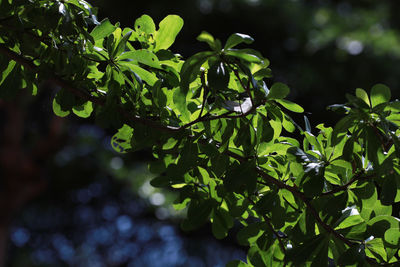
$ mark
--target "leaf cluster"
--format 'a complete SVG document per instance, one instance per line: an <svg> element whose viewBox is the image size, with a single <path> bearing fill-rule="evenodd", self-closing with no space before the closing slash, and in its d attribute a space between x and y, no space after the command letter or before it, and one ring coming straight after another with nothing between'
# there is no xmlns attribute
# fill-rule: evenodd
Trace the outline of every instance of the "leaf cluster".
<svg viewBox="0 0 400 267"><path fill-rule="evenodd" d="M182 223L182 229L193 230L210 221L215 238L225 238L236 221L243 226L237 236L239 243L249 247L247 262L233 261L226 266L327 266L332 261L341 266L360 265L370 266L392 264L399 260L400 236L399 219L392 216L392 204L400 201L400 128L400 102L390 100L390 91L385 85L375 85L368 94L364 89L357 89L354 95L347 95L348 103L328 107L344 116L333 128L320 124L313 129L306 116L303 123L296 123L291 117L291 112L302 113L304 108L286 99L290 89L283 83L271 83L272 74L268 60L257 51L245 47L254 41L252 37L238 33L232 34L224 44L205 31L197 39L209 45L209 50L197 53L186 60L169 50L184 22L178 15L169 15L156 26L151 17L144 15L137 19L132 27L122 28L106 19L98 22L95 16L96 10L83 0L56 1L0 0L0 97L8 99L16 96L20 90L29 90L36 96L40 82L51 81L59 89L53 100L54 114L65 117L72 113L84 118L93 116L97 123L116 132L111 141L114 149L121 153L150 148L155 160L149 164L149 169L158 176L151 181L152 186L172 188L180 193L174 205L178 209L188 208L187 217Z"/></svg>

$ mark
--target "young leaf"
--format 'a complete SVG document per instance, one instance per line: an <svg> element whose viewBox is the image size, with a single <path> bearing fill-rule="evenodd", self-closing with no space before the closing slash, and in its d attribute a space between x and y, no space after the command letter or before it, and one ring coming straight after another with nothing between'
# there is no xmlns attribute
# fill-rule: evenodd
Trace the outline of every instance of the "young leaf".
<svg viewBox="0 0 400 267"><path fill-rule="evenodd" d="M155 47L155 51L161 50L162 49L168 49L173 43L174 42L177 35L179 33L183 26L183 22L182 18L176 15L169 15L161 21L159 25L159 29L156 33L155 38L156 45Z"/></svg>

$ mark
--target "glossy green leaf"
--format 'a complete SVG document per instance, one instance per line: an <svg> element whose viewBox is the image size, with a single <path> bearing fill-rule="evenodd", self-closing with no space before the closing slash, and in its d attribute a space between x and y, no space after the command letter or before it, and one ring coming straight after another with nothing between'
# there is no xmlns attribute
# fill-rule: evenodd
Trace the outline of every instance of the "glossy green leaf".
<svg viewBox="0 0 400 267"><path fill-rule="evenodd" d="M254 39L248 35L239 33L233 33L228 39L224 47L224 49L228 49L232 48L237 45L241 43L252 44L250 43L254 42Z"/></svg>
<svg viewBox="0 0 400 267"><path fill-rule="evenodd" d="M230 50L225 52L225 55L232 56L245 61L253 63L263 63L263 60L256 55L249 53L245 50Z"/></svg>

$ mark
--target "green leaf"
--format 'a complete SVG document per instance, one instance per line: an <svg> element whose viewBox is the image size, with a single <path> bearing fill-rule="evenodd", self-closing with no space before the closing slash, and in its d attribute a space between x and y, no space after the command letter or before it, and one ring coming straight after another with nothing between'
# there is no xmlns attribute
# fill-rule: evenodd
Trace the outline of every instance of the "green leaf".
<svg viewBox="0 0 400 267"><path fill-rule="evenodd" d="M199 200L192 199L189 206L187 214L187 219L186 219L182 222L181 226L184 231L188 231L193 230L199 227L205 223L208 219L213 208L214 204L214 200L213 199L201 200L203 199Z"/></svg>
<svg viewBox="0 0 400 267"><path fill-rule="evenodd" d="M3 74L2 80L0 84L0 98L8 100L10 100L14 98L22 87L23 79L21 75L21 69L20 65L15 65L11 62L6 69Z"/></svg>
<svg viewBox="0 0 400 267"><path fill-rule="evenodd" d="M183 121L188 122L190 119L190 114L188 110L186 99L186 94L183 92L182 92L181 88L176 88L173 94L173 101L177 110L180 114L182 117Z"/></svg>
<svg viewBox="0 0 400 267"><path fill-rule="evenodd" d="M130 61L126 62L124 61L120 61L119 64L120 64L127 67L129 69L134 73L140 77L140 79L144 81L148 84L152 86L156 83L158 79L155 74L148 71L140 67L134 63Z"/></svg>
<svg viewBox="0 0 400 267"><path fill-rule="evenodd" d="M386 86L382 84L376 84L378 85L374 85L371 90L371 95L370 93L372 107L375 107L380 104L389 102L391 95L390 89Z"/></svg>
<svg viewBox="0 0 400 267"><path fill-rule="evenodd" d="M324 182L323 171L320 171L320 166L316 164L312 163L307 165L308 166L312 165L312 167L308 167L310 168L305 171L309 170L307 176L302 184L303 190L305 195L309 197L319 196L322 192L324 187Z"/></svg>
<svg viewBox="0 0 400 267"><path fill-rule="evenodd" d="M398 189L397 182L397 178L395 175L391 174L384 178L384 181L382 187L381 196L381 200L382 204L387 205L392 205L395 200L397 193L397 187Z"/></svg>
<svg viewBox="0 0 400 267"><path fill-rule="evenodd" d="M361 99L369 106L371 106L368 95L366 91L360 88L357 88L356 91L356 96Z"/></svg>
<svg viewBox="0 0 400 267"><path fill-rule="evenodd" d="M305 131L309 133L309 136L313 136L315 140L315 137L310 133L312 132L311 129L311 125L307 117L307 116L304 115L305 127ZM311 142L313 141L309 142L313 145L315 145Z"/></svg>
<svg viewBox="0 0 400 267"><path fill-rule="evenodd" d="M130 51L121 54L118 58L118 60L123 60L127 59L129 60L133 60L148 66L159 69L162 69L159 61L156 55L152 52L147 50L141 49L140 50Z"/></svg>
<svg viewBox="0 0 400 267"><path fill-rule="evenodd" d="M125 124L118 131L111 139L111 144L114 150L120 153L126 153L127 151L128 150L132 148L131 145L131 141L133 134L133 129L129 126ZM86 103L90 103L92 102L88 102Z"/></svg>
<svg viewBox="0 0 400 267"><path fill-rule="evenodd" d="M226 237L228 234L228 230L233 227L233 220L232 218L226 210L220 207L216 209L214 209L212 217L213 221L212 222L212 230L213 234L217 239L221 239Z"/></svg>
<svg viewBox="0 0 400 267"><path fill-rule="evenodd" d="M87 102L79 106L76 106L72 108L73 113L80 117L84 118L88 118L91 114L93 110L93 105L91 101L87 101Z"/></svg>
<svg viewBox="0 0 400 267"><path fill-rule="evenodd" d="M221 49L221 46L217 39L216 41L213 36L207 32L206 31L202 31L200 35L197 38L197 40L201 42L205 42L209 45L212 50L217 51Z"/></svg>
<svg viewBox="0 0 400 267"><path fill-rule="evenodd" d="M386 231L384 235L384 241L390 245L394 247L399 248L400 246L400 229L398 228L391 228L387 230Z"/></svg>
<svg viewBox="0 0 400 267"><path fill-rule="evenodd" d="M116 48L113 52L113 58L119 55L123 52L124 52L126 45L129 39L132 34L132 31L130 31L126 33L119 41Z"/></svg>
<svg viewBox="0 0 400 267"><path fill-rule="evenodd" d="M75 96L69 91L65 89L62 89L58 91L55 97L55 99L60 106L63 111L71 110L77 103Z"/></svg>
<svg viewBox="0 0 400 267"><path fill-rule="evenodd" d="M200 177L199 177L201 182L206 185L209 184L210 178L210 176L207 170L199 166L197 167L200 173Z"/></svg>
<svg viewBox="0 0 400 267"><path fill-rule="evenodd" d="M329 239L324 239L321 244L317 247L316 251L317 251L315 256L312 260L312 262L311 267L328 267L329 262L328 257L329 243Z"/></svg>
<svg viewBox="0 0 400 267"><path fill-rule="evenodd" d="M248 251L247 257L249 262L254 266L260 267L263 266L268 266L267 263L266 254L265 256L264 252L259 249L258 246L251 246L249 250Z"/></svg>
<svg viewBox="0 0 400 267"><path fill-rule="evenodd" d="M355 245L354 245L348 249L339 257L338 262L339 266L346 266L356 264L360 265L360 263L364 262L365 257L365 253L362 244L358 245L359 244Z"/></svg>
<svg viewBox="0 0 400 267"><path fill-rule="evenodd" d="M163 49L167 49L173 44L178 33L179 33L183 26L183 22L182 18L176 15L169 15L161 21L159 25L159 30L156 32L155 37L156 46L155 47L155 51L157 51Z"/></svg>
<svg viewBox="0 0 400 267"><path fill-rule="evenodd" d="M181 88L186 95L188 91L190 83L195 80L200 71L200 68L205 61L211 56L213 55L213 52L209 51L205 51L207 52L200 52L192 56L186 60L182 67L180 75L181 75Z"/></svg>
<svg viewBox="0 0 400 267"><path fill-rule="evenodd" d="M1 68L0 79L0 86L4 81L9 75L13 70L16 65L16 61L10 61L4 66L6 66L4 70L2 69ZM2 58L2 60L5 64L6 60L4 60L4 62Z"/></svg>
<svg viewBox="0 0 400 267"><path fill-rule="evenodd" d="M287 259L292 260L296 267L297 266L307 261L307 260L310 256L315 251L322 240L322 236L315 236L308 240L305 240L303 244L298 245L287 251L286 255Z"/></svg>
<svg viewBox="0 0 400 267"><path fill-rule="evenodd" d="M304 111L304 109L299 105L290 101L283 99L273 99L280 104L285 108L290 111L298 113L303 113Z"/></svg>
<svg viewBox="0 0 400 267"><path fill-rule="evenodd" d="M239 230L237 234L237 239L239 244L245 246L247 246L254 243L263 233L264 232L263 227L263 223L259 222L257 223L253 223L246 226Z"/></svg>
<svg viewBox="0 0 400 267"><path fill-rule="evenodd" d="M366 243L366 247L367 251L366 252L370 251L372 255L381 259L381 260L385 260L387 258L387 254L385 250L385 246L382 239L380 238L375 238L367 242Z"/></svg>
<svg viewBox="0 0 400 267"><path fill-rule="evenodd" d="M90 34L92 36L95 41L103 38L109 35L114 32L117 28L117 27L111 24L108 18L106 18L98 25L94 28Z"/></svg>
<svg viewBox="0 0 400 267"><path fill-rule="evenodd" d="M396 218L389 215L381 215L379 216L373 217L372 219L368 221L367 234L376 237L384 238L385 232L389 229L399 228L399 220Z"/></svg>
<svg viewBox="0 0 400 267"><path fill-rule="evenodd" d="M149 16L145 14L135 20L135 22L134 27L137 32L143 32L147 34L152 34L156 31L156 27L152 18Z"/></svg>
<svg viewBox="0 0 400 267"><path fill-rule="evenodd" d="M351 126L355 123L355 118L352 116L348 115L341 119L335 126L332 133L332 145L337 145L341 140L347 136L348 135L346 135Z"/></svg>
<svg viewBox="0 0 400 267"><path fill-rule="evenodd" d="M217 62L211 66L208 70L207 75L208 84L210 88L211 92L216 93L227 89L228 87L229 82L230 78L230 74L222 62Z"/></svg>
<svg viewBox="0 0 400 267"><path fill-rule="evenodd" d="M59 104L57 103L56 98L54 98L52 104L52 106L54 114L60 117L65 117L70 114L70 111L68 110L63 110Z"/></svg>
<svg viewBox="0 0 400 267"><path fill-rule="evenodd" d="M230 50L225 52L225 55L230 56L232 56L246 61L252 63L258 63L262 64L264 63L263 59L260 58L256 55L247 52L249 51L244 49L242 50Z"/></svg>
<svg viewBox="0 0 400 267"><path fill-rule="evenodd" d="M234 192L241 193L248 190L249 193L253 193L255 189L256 185L257 173L256 175L254 163L253 161L249 161L244 163L238 164L234 164L227 170L226 177L224 181L224 184L227 190Z"/></svg>
<svg viewBox="0 0 400 267"><path fill-rule="evenodd" d="M228 39L224 47L225 50L229 49L241 43L251 44L255 40L250 36L245 34L237 33L233 33Z"/></svg>
<svg viewBox="0 0 400 267"><path fill-rule="evenodd" d="M270 89L269 93L267 97L269 99L282 99L286 97L289 94L290 90L288 86L282 83L278 82L276 83L274 83Z"/></svg>
<svg viewBox="0 0 400 267"><path fill-rule="evenodd" d="M150 185L156 188L166 188L172 184L171 180L166 176L157 176L150 181Z"/></svg>

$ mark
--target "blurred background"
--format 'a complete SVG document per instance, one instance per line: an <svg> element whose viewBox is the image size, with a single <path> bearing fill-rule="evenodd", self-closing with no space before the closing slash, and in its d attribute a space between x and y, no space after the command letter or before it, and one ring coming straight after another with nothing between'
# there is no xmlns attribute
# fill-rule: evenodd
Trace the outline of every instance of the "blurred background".
<svg viewBox="0 0 400 267"><path fill-rule="evenodd" d="M0 103L1 155L10 155L11 149L15 155L14 166L1 156L0 182L1 190L0 206L5 212L0 218L0 235L9 237L0 239L0 254L3 247L8 258L6 266L205 266L223 266L230 259L245 259L245 249L235 244L235 227L228 238L218 242L213 238L208 225L191 234L180 231L179 222L185 212L173 210L174 192L157 190L148 185L152 176L147 170L146 163L151 160L151 152L145 151L129 154L117 154L111 150L110 138L114 132L100 129L92 121L74 118L58 119L51 116L50 96L45 93L36 99L21 95L15 103ZM394 98L399 97L400 47L399 20L396 12L400 9L400 2L365 0L351 1L303 0L182 0L157 1L91 0L91 4L99 8L98 20L109 17L113 23L119 21L122 27L132 27L136 18L144 14L150 15L157 23L168 14L179 14L186 23L171 50L186 57L208 48L195 40L203 29L224 42L231 33L237 32L251 35L256 40L251 46L270 60L274 77L267 82L268 87L277 81L287 83L291 89L289 99L304 106L313 127L322 122L332 127L339 117L326 109L327 105L346 102L345 93L353 93L357 86L369 90L375 83L384 83L390 87ZM19 176L11 183L7 177ZM8 150L5 144L15 144Z"/></svg>

